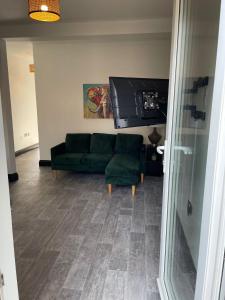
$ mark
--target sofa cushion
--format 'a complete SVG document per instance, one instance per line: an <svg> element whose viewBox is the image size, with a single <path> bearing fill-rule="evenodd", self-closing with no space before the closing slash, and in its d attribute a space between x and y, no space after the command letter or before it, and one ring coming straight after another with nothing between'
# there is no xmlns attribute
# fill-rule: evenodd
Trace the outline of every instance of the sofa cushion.
<svg viewBox="0 0 225 300"><path fill-rule="evenodd" d="M91 153L89 154L85 154L82 160L82 163L87 165L91 170L93 172L104 172L106 167L107 166L109 162L112 157L112 155L110 154L103 154L95 153Z"/></svg>
<svg viewBox="0 0 225 300"><path fill-rule="evenodd" d="M54 159L53 164L56 165L80 165L82 161L84 154L82 153L64 153L66 154L57 155Z"/></svg>
<svg viewBox="0 0 225 300"><path fill-rule="evenodd" d="M130 134L118 134L116 139L115 152L119 154L126 154L126 153L138 156L140 155L140 151L143 143L143 137L142 135Z"/></svg>
<svg viewBox="0 0 225 300"><path fill-rule="evenodd" d="M88 153L90 149L90 139L91 135L89 134L67 134L66 139L66 144L65 149L66 147L66 152L71 153Z"/></svg>
<svg viewBox="0 0 225 300"><path fill-rule="evenodd" d="M107 166L105 171L106 175L107 176L126 177L139 175L140 173L140 160L136 157L132 155L124 154L115 154Z"/></svg>
<svg viewBox="0 0 225 300"><path fill-rule="evenodd" d="M114 151L115 142L116 136L112 134L106 134L96 133L91 136L91 141L90 152L93 153L108 154L112 154Z"/></svg>

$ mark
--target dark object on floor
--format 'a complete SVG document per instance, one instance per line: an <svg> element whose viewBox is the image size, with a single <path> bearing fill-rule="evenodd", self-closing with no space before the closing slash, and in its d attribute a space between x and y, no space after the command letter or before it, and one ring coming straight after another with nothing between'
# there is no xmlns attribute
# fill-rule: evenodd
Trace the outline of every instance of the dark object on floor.
<svg viewBox="0 0 225 300"><path fill-rule="evenodd" d="M43 167L47 167L51 166L51 160L39 160L39 166Z"/></svg>
<svg viewBox="0 0 225 300"><path fill-rule="evenodd" d="M11 173L13 174L8 174L8 178L9 182L14 182L18 180L19 178L19 177L18 173Z"/></svg>
<svg viewBox="0 0 225 300"><path fill-rule="evenodd" d="M156 147L155 147L152 145L147 145L146 156L146 168L145 166L146 175L155 176L161 176L163 175L163 171L162 156L157 153Z"/></svg>
<svg viewBox="0 0 225 300"><path fill-rule="evenodd" d="M127 134L117 134L119 135L95 133L96 134L67 134L65 143L62 143L52 148L51 152L52 170L70 170L78 172L91 173L106 173L106 184L108 184L109 192L110 194L112 190L112 184L119 185L132 185L132 194L135 194L135 186L143 179L145 155L143 143L143 138L141 135Z"/></svg>

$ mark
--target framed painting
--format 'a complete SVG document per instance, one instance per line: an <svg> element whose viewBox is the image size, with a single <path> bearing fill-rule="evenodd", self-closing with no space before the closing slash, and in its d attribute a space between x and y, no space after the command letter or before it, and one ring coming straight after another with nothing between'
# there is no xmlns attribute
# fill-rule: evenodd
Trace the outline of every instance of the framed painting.
<svg viewBox="0 0 225 300"><path fill-rule="evenodd" d="M110 101L109 84L83 84L83 94L84 114L84 118L93 119L104 119L113 118L111 106Z"/></svg>

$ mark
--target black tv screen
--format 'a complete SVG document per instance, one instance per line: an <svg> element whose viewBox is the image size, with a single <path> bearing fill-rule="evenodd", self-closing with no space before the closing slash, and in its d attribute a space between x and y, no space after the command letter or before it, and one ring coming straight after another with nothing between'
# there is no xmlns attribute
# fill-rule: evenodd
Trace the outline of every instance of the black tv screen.
<svg viewBox="0 0 225 300"><path fill-rule="evenodd" d="M157 79L137 78L109 77L110 89L110 96L114 119L115 128L121 128L143 126L162 124L166 124L167 116L168 89L169 79Z"/></svg>

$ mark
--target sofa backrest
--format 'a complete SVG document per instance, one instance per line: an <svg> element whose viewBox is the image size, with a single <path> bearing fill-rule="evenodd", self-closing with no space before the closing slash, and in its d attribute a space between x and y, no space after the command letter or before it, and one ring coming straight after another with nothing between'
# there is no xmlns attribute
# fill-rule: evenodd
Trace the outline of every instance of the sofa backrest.
<svg viewBox="0 0 225 300"><path fill-rule="evenodd" d="M73 153L88 153L90 149L90 144L91 134L67 134L66 136L65 147L66 152Z"/></svg>
<svg viewBox="0 0 225 300"><path fill-rule="evenodd" d="M139 155L143 142L143 136L135 134L116 134L118 135L110 134L97 133L91 134L85 133L79 134L73 133L69 133L66 135L65 148L66 152L71 153L88 153L111 154L115 153L122 154L129 154L137 156Z"/></svg>
<svg viewBox="0 0 225 300"><path fill-rule="evenodd" d="M93 135L92 133L91 140L90 151L91 153L108 154L113 154L115 145L116 135L111 134L95 133Z"/></svg>
<svg viewBox="0 0 225 300"><path fill-rule="evenodd" d="M143 137L142 135L132 134L118 134L116 138L115 152L119 154L128 154L128 153L132 155L139 156L143 142Z"/></svg>

